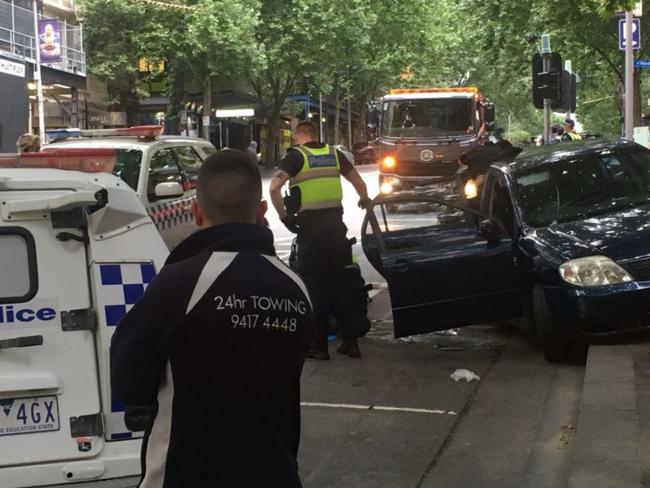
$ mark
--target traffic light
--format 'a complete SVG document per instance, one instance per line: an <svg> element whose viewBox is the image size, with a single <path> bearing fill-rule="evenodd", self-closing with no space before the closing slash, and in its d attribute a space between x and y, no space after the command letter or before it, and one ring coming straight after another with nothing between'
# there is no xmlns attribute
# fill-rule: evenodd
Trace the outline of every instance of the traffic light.
<svg viewBox="0 0 650 488"><path fill-rule="evenodd" d="M576 112L576 88L577 80L576 75L564 70L562 77L562 95L560 103L552 105L552 109L568 112Z"/></svg>
<svg viewBox="0 0 650 488"><path fill-rule="evenodd" d="M550 70L546 72L544 71L542 55L536 53L533 57L532 69L533 103L536 108L542 109L544 105L542 101L546 98L552 99L554 109L556 104L562 104L563 82L562 84L563 73L561 56L557 53L552 53L549 55L551 60L550 66Z"/></svg>

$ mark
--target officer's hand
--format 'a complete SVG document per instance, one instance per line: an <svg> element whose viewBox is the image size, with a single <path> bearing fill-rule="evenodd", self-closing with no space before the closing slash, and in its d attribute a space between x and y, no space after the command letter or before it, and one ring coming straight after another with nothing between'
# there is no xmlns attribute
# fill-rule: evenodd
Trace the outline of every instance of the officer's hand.
<svg viewBox="0 0 650 488"><path fill-rule="evenodd" d="M296 221L296 217L297 216L288 214L283 218L281 220L282 222L289 231L296 234L298 233L298 227Z"/></svg>
<svg viewBox="0 0 650 488"><path fill-rule="evenodd" d="M366 197L364 198L360 198L359 203L358 201L358 206L363 209L366 209L371 202L371 199Z"/></svg>

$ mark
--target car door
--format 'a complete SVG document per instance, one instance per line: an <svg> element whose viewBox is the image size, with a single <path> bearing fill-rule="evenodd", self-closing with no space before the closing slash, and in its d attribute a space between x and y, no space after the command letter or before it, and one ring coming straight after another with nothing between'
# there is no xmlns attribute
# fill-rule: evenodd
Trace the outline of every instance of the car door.
<svg viewBox="0 0 650 488"><path fill-rule="evenodd" d="M0 467L97 457L103 448L102 425L93 326L93 312L89 290L86 251L83 235L73 222L82 215L79 208L57 214L46 209L48 204L43 204L44 210L30 214L19 212L27 203L38 209L39 198L47 198L49 203L58 196L67 197L71 191L25 191L0 191L3 213L0 222L0 330Z"/></svg>
<svg viewBox="0 0 650 488"><path fill-rule="evenodd" d="M442 196L384 196L374 200L366 215L362 230L362 246L368 259L388 283L393 313L395 337L400 337L461 326L488 322L516 316L520 313L517 284L512 255L512 239L504 233L488 240L477 233L477 224L481 219L479 213L461 205L447 201Z"/></svg>
<svg viewBox="0 0 650 488"><path fill-rule="evenodd" d="M147 199L149 203L148 209L154 223L160 232L167 245L171 250L196 229L191 206L196 191L190 188L190 183L182 171L176 148L170 145L154 149L149 159L147 183ZM156 186L160 183L178 183L181 188L178 194L168 197L160 197L155 194Z"/></svg>

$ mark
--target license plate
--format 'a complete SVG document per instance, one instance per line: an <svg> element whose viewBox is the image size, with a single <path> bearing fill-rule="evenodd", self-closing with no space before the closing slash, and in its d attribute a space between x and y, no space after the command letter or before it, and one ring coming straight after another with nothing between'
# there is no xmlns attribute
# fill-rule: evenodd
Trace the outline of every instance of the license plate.
<svg viewBox="0 0 650 488"><path fill-rule="evenodd" d="M42 397L21 398L9 399L0 399L0 436L27 434L52 431L56 431L60 429L58 405L58 401L56 396L46 396Z"/></svg>

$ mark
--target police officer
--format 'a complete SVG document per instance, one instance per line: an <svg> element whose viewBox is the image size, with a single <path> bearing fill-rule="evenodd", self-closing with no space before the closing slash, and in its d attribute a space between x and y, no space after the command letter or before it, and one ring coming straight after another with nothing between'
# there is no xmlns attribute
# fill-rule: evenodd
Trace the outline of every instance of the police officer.
<svg viewBox="0 0 650 488"><path fill-rule="evenodd" d="M229 150L213 154L204 161L199 174L194 215L201 229L180 244L145 293L117 327L111 346L112 398L130 407L153 406L154 415L143 445L143 478L140 488L235 487L301 487L296 460L300 433L299 380L313 330L312 308L304 282L275 256L272 232L262 225L266 209L258 167L245 152Z"/></svg>
<svg viewBox="0 0 650 488"><path fill-rule="evenodd" d="M575 141L582 140L582 136L575 131L575 122L571 119L567 118L563 125L564 133L561 138L561 141L565 142L570 141Z"/></svg>
<svg viewBox="0 0 650 488"><path fill-rule="evenodd" d="M330 145L318 142L318 128L307 120L298 124L294 132L295 147L288 151L279 164L279 170L272 180L270 186L271 200L285 226L291 231L297 233L298 259L301 275L307 284L313 300L316 318L315 334L308 354L310 358L325 360L329 359L328 344L328 325L330 314L334 316L339 324L342 340L336 352L352 357L361 357L357 339L361 308L361 301L353 306L345 299L346 285L344 270L352 261L351 246L346 237L347 229L343 220L341 175L351 183L360 197L359 205L363 207L369 200L366 185L346 153ZM297 214L287 213L281 193L282 187L289 181L292 199L299 202Z"/></svg>

